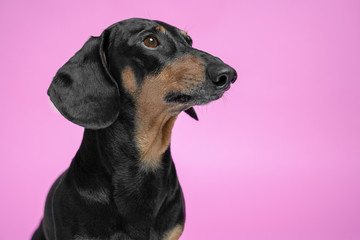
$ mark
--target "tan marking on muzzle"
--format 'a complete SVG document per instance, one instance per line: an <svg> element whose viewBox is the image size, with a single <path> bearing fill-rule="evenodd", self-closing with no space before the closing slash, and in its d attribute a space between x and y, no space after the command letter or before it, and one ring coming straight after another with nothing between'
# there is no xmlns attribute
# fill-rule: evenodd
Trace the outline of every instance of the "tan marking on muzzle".
<svg viewBox="0 0 360 240"><path fill-rule="evenodd" d="M188 55L176 60L163 68L161 72L154 76L146 77L143 82L140 90L134 95L136 106L136 140L140 153L140 159L145 165L154 169L158 166L162 159L162 155L169 146L171 138L171 132L176 119L180 111L174 111L179 104L174 103L170 104L165 102L164 98L168 93L175 92L188 93L195 88L202 84L205 79L205 72L204 63L198 58L194 56ZM129 81L127 89L133 90L135 87L131 84L133 80ZM125 77L132 79L130 72L122 72Z"/></svg>
<svg viewBox="0 0 360 240"><path fill-rule="evenodd" d="M170 92L180 92L187 93L191 91L194 87L202 84L205 79L205 70L204 63L197 57L191 55L187 55L173 62L172 64L168 65L156 76L157 82L161 83L164 89L162 93L164 95Z"/></svg>
<svg viewBox="0 0 360 240"><path fill-rule="evenodd" d="M182 233L184 229L183 225L178 224L178 225L175 226L172 230L168 232L164 239L165 240L178 240L182 234Z"/></svg>

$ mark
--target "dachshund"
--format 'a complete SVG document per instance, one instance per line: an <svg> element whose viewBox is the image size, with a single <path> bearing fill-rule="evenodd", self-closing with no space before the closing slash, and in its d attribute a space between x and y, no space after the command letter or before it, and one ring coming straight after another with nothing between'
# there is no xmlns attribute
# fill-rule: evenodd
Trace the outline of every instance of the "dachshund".
<svg viewBox="0 0 360 240"><path fill-rule="evenodd" d="M77 53L58 70L49 87L48 94L53 104L66 119L85 128L82 142L68 169L57 179L51 188L47 197L43 219L31 239L64 240L106 239L137 240L178 240L184 230L185 214L184 198L170 151L171 132L177 116L184 111L197 121L197 116L193 106L206 104L220 98L236 80L237 74L235 70L218 58L192 47L192 39L186 32L163 22L134 18L116 23L105 29L99 37L91 37Z"/></svg>

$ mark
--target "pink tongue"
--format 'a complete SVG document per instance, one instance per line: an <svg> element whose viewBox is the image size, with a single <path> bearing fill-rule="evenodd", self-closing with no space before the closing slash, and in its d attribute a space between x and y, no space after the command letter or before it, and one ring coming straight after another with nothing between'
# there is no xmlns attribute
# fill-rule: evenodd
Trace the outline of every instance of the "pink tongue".
<svg viewBox="0 0 360 240"><path fill-rule="evenodd" d="M185 111L189 116L198 121L198 117L193 107L190 108L186 110Z"/></svg>

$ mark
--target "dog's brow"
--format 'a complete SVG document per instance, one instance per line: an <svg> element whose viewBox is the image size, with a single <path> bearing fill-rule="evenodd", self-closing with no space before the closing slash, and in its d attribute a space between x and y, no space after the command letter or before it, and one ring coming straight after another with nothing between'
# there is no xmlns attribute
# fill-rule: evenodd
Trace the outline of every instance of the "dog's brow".
<svg viewBox="0 0 360 240"><path fill-rule="evenodd" d="M165 28L159 25L159 26L156 27L156 30L162 33L165 33Z"/></svg>
<svg viewBox="0 0 360 240"><path fill-rule="evenodd" d="M181 34L185 37L189 36L188 35L186 31L182 30L180 30Z"/></svg>
<svg viewBox="0 0 360 240"><path fill-rule="evenodd" d="M182 30L180 30L181 35L183 36L188 44L192 45L193 42L191 37L190 37L186 31Z"/></svg>

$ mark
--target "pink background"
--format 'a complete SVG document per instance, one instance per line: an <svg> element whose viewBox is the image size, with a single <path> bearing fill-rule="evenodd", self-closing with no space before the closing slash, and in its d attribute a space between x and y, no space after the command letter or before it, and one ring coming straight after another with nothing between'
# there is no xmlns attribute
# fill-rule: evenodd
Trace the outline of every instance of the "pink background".
<svg viewBox="0 0 360 240"><path fill-rule="evenodd" d="M192 0L134 1L6 1L0 2L0 107L1 111L0 170L0 240L28 239L41 219L46 195L52 183L69 164L81 141L83 129L69 122L52 108L46 91L57 69L75 53L91 35L99 35L103 29L115 22L132 17L158 19L187 30L193 38L195 47L218 56L238 70L239 79L223 99L204 107L196 107L200 119L197 123L182 113L173 132L172 151L187 202L187 222L182 239L302 240L323 239L353 240L360 239L360 29L360 1L306 0L299 1L269 0L233 1L229 0L199 1Z"/></svg>

